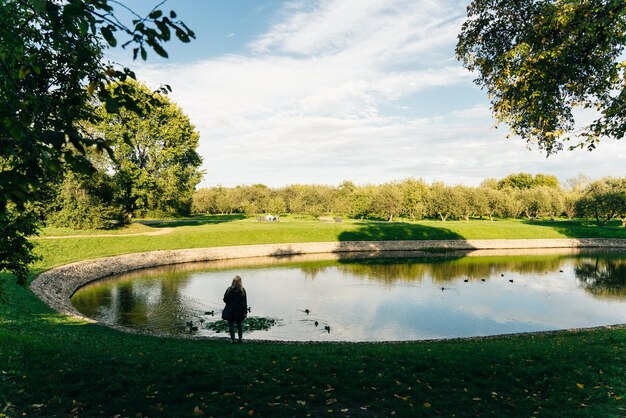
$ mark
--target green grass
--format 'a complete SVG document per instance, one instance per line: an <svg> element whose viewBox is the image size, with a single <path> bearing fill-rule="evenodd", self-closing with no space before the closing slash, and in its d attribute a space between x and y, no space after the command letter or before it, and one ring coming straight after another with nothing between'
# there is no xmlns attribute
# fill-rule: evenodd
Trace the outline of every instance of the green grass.
<svg viewBox="0 0 626 418"><path fill-rule="evenodd" d="M224 341L181 340L130 335L72 319L51 311L29 291L9 283L5 287L9 302L0 305L0 417L105 416L151 417L190 416L337 416L403 416L581 416L604 417L626 415L626 328L468 340L390 344L228 344ZM143 227L155 230L164 225L175 229L166 235L49 239L37 241L37 249L44 258L34 267L38 271L71 261L109 255L150 250L254 243L382 239L626 237L625 230L614 226L601 228L576 222L543 222L503 221L387 223L345 221L340 224L290 219L275 223L225 219L212 223L210 217L192 225L180 219Z"/></svg>

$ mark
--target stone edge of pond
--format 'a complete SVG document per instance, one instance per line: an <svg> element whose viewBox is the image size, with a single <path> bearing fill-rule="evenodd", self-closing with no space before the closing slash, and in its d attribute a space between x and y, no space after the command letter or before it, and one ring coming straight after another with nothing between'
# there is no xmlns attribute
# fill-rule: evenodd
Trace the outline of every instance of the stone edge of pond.
<svg viewBox="0 0 626 418"><path fill-rule="evenodd" d="M175 264L243 258L264 257L283 257L307 254L324 253L347 253L397 251L443 250L535 249L564 248L626 248L626 239L589 238L577 239L519 239L485 240L416 240L297 243L267 244L152 251L148 252L127 254L90 260L85 260L56 267L42 273L34 279L30 286L34 294L56 311L92 323L96 321L83 315L72 306L70 299L75 292L88 283L114 275L141 269ZM166 337L174 336L106 324L101 324L108 327L133 334ZM219 337L198 337L190 335L177 338L205 338L222 339ZM260 342L289 343L285 341L264 340L252 340ZM597 328L618 327L626 327L626 325L601 326ZM490 337L466 337L481 339Z"/></svg>

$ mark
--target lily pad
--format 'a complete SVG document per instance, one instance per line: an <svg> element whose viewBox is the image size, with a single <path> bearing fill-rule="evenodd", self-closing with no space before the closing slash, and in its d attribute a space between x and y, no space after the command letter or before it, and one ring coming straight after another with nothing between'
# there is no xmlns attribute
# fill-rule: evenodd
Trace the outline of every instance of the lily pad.
<svg viewBox="0 0 626 418"><path fill-rule="evenodd" d="M248 317L242 322L242 326L243 332L260 331L267 331L278 323L277 319L265 317ZM229 330L229 326L227 321L223 320L218 320L218 321L207 323L205 327L206 329L211 330L218 333L227 333Z"/></svg>

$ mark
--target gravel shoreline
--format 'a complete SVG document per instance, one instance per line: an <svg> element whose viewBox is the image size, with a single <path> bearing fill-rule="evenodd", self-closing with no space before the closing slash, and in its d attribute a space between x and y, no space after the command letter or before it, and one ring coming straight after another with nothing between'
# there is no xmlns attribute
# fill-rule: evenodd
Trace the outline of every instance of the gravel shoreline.
<svg viewBox="0 0 626 418"><path fill-rule="evenodd" d="M58 312L90 322L96 321L85 317L71 305L70 298L80 288L88 283L114 275L140 269L182 263L261 257L286 257L298 255L331 253L340 258L344 255L353 254L362 254L363 258L372 256L379 252L400 251L423 251L425 256L432 250L465 250L470 255L473 250L530 250L545 249L626 248L626 239L581 238L577 239L451 240L389 241L363 241L270 244L155 251L129 254L77 262L54 268L39 275L30 285L31 290L43 301ZM137 334L147 334L137 330L116 326L110 326L116 329ZM611 327L624 327L621 325L615 325Z"/></svg>

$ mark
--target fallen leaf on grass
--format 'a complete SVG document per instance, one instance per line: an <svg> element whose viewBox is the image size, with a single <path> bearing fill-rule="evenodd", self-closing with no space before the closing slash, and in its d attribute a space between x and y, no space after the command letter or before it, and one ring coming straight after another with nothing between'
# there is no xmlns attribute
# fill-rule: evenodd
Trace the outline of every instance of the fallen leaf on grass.
<svg viewBox="0 0 626 418"><path fill-rule="evenodd" d="M194 414L198 416L203 415L204 413L204 411L197 406L195 406L194 410Z"/></svg>
<svg viewBox="0 0 626 418"><path fill-rule="evenodd" d="M430 408L431 406L431 404L427 402L423 402L425 403L423 404L425 408Z"/></svg>
<svg viewBox="0 0 626 418"><path fill-rule="evenodd" d="M584 384L580 383L576 383L576 386L581 389L582 389L584 388Z"/></svg>

